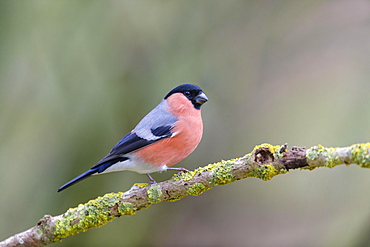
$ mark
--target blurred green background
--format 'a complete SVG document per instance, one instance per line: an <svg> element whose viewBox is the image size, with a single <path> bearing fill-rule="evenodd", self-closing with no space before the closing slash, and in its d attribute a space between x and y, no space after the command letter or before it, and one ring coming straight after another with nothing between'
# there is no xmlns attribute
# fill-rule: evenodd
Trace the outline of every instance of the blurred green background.
<svg viewBox="0 0 370 247"><path fill-rule="evenodd" d="M204 136L197 150L178 165L191 169L221 160L242 156L258 144L265 142L309 147L319 144L327 146L345 146L370 140L370 2L366 0L321 1L317 0L232 1L23 1L0 1L0 162L2 169L0 175L0 240L34 226L44 214L58 215L72 207L108 192L126 191L136 182L147 182L147 176L129 172L122 172L93 177L60 193L55 193L58 187L89 168L102 158L119 139L124 135L174 87L185 82L200 85L211 100L203 106ZM329 169L323 168L312 171L295 171L266 182L252 178L213 189L198 197L188 197L174 203L161 203L130 217L122 217L102 227L66 239L55 246L370 246L370 195L367 191L370 185L370 171L352 165ZM152 175L159 181L169 179L174 172Z"/></svg>

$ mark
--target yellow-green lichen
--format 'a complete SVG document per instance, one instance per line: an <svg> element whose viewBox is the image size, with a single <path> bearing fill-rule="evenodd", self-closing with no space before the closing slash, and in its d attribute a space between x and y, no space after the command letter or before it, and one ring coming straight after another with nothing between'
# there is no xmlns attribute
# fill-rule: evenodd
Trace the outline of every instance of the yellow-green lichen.
<svg viewBox="0 0 370 247"><path fill-rule="evenodd" d="M224 185L228 183L236 181L231 171L232 171L232 167L234 163L235 162L229 161L221 161L221 162L214 164L211 169L213 175L209 183L213 186L217 186Z"/></svg>
<svg viewBox="0 0 370 247"><path fill-rule="evenodd" d="M265 181L270 180L275 176L280 174L284 174L287 173L287 170L283 169L276 169L273 165L269 164L267 165L263 165L253 168L253 171L248 174L248 177L255 177Z"/></svg>
<svg viewBox="0 0 370 247"><path fill-rule="evenodd" d="M147 192L148 196L148 202L152 204L153 204L157 203L161 201L162 192L160 186L161 185L154 185L150 187Z"/></svg>
<svg viewBox="0 0 370 247"><path fill-rule="evenodd" d="M132 205L132 203L121 203L119 204L118 205L118 212L122 215L130 216L136 213L137 208Z"/></svg>
<svg viewBox="0 0 370 247"><path fill-rule="evenodd" d="M370 168L370 157L369 153L370 147L370 143L364 143L360 144L356 144L351 146L350 157L353 162L361 167L366 168Z"/></svg>
<svg viewBox="0 0 370 247"><path fill-rule="evenodd" d="M201 194L210 189L211 188L208 188L204 185L201 183L196 183L191 187L187 190L187 192L188 194L193 196L197 196Z"/></svg>
<svg viewBox="0 0 370 247"><path fill-rule="evenodd" d="M318 145L306 150L306 157L309 164L308 170L309 169L313 169L318 166L323 166L327 167L332 168L335 166L343 163L340 158L335 151L339 148L326 148L321 145Z"/></svg>
<svg viewBox="0 0 370 247"><path fill-rule="evenodd" d="M207 171L211 171L217 167L220 163L220 162L217 163L209 164L203 167L198 167L200 168L195 169L195 172L201 173Z"/></svg>
<svg viewBox="0 0 370 247"><path fill-rule="evenodd" d="M148 183L134 183L133 187L134 186L138 186L136 187L142 188L146 187L150 184Z"/></svg>
<svg viewBox="0 0 370 247"><path fill-rule="evenodd" d="M56 222L54 231L55 237L54 241L59 241L64 238L68 236L76 234L76 233L85 231L91 228L99 227L114 219L116 216L112 215L111 210L120 200L123 196L122 192L117 193L110 193L96 199L92 200L85 204L81 204L76 208L71 208Z"/></svg>
<svg viewBox="0 0 370 247"><path fill-rule="evenodd" d="M200 167L194 170L195 171L184 172L177 174L176 174L171 178L175 181L183 180L184 181L188 181L194 178L195 175L201 173L208 171L212 171L216 172L220 170L224 169L226 164L231 165L233 165L235 161L240 159L242 158L238 158L236 159L231 159L227 161L224 161L224 160L220 162L207 165L203 167Z"/></svg>
<svg viewBox="0 0 370 247"><path fill-rule="evenodd" d="M181 195L177 196L173 196L170 198L166 199L166 201L170 202L174 202L179 200L183 198L184 197L186 196L184 195Z"/></svg>
<svg viewBox="0 0 370 247"><path fill-rule="evenodd" d="M255 146L253 151L260 150L258 149L264 148L268 148L271 153L273 154L274 158L279 159L283 157L283 154L282 149L286 148L285 147L284 145L273 145L268 143L265 143Z"/></svg>
<svg viewBox="0 0 370 247"><path fill-rule="evenodd" d="M182 172L174 175L173 178L174 181L180 181L178 180L188 181L192 179L193 179L193 178L196 173L195 171L190 171L188 172Z"/></svg>
<svg viewBox="0 0 370 247"><path fill-rule="evenodd" d="M38 230L35 232L37 232L36 237L40 239L43 234L44 234L44 230L40 229L36 229ZM47 231L46 228L45 230Z"/></svg>

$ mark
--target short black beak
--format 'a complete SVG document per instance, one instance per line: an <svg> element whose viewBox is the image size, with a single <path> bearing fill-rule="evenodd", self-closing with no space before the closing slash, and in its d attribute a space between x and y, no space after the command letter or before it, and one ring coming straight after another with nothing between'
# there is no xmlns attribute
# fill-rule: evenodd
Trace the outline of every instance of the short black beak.
<svg viewBox="0 0 370 247"><path fill-rule="evenodd" d="M206 95L202 92L203 93L201 93L195 97L195 102L199 104L203 104L208 101L208 99Z"/></svg>

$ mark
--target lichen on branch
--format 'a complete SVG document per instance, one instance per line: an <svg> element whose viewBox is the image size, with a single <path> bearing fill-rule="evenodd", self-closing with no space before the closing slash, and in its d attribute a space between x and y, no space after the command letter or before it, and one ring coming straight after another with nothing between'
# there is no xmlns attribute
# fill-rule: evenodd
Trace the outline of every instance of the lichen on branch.
<svg viewBox="0 0 370 247"><path fill-rule="evenodd" d="M288 173L292 169L305 169L312 170L319 167L327 167L332 168L341 164L355 164L363 168L370 168L370 143L356 144L347 147L327 148L320 145L307 149L300 147L294 147L289 151L286 145L273 145L265 143L255 147L253 151L240 158L222 161L202 167L189 172L174 175L170 180L155 184L141 183L134 184L131 189L125 192L110 193L73 208L68 209L64 214L53 217L49 215L44 216L35 226L24 232L15 235L1 242L0 247L19 246L41 246L60 241L64 238L86 231L91 228L99 227L120 216L130 216L141 210L163 201L174 202L188 195L197 196L216 186L224 185L244 178L253 177L265 180L270 180L276 175Z"/></svg>

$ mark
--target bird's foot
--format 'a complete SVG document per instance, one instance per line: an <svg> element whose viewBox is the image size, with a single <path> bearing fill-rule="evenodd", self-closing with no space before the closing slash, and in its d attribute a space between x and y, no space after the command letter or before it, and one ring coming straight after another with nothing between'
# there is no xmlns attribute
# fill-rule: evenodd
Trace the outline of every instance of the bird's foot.
<svg viewBox="0 0 370 247"><path fill-rule="evenodd" d="M178 167L170 167L166 169L171 170L175 170L179 171L177 174L178 177L181 173L185 173L190 172L188 169L181 167L176 168Z"/></svg>
<svg viewBox="0 0 370 247"><path fill-rule="evenodd" d="M150 185L156 184L157 183L150 174L146 174L148 177L150 181L149 182Z"/></svg>

